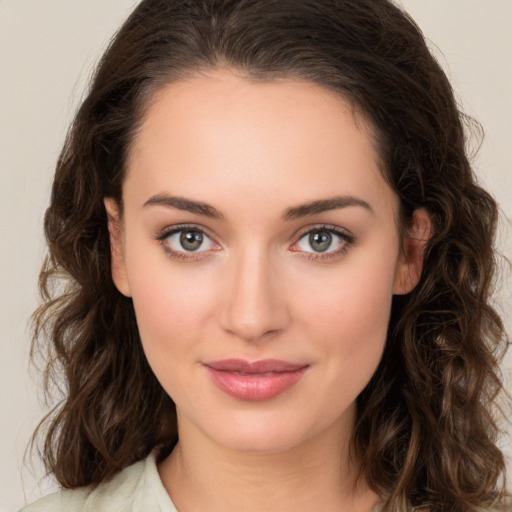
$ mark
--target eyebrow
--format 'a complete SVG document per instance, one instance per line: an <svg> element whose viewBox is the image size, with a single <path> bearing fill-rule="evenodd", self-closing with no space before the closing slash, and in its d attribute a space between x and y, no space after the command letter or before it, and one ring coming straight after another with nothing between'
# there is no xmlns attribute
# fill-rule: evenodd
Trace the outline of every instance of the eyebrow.
<svg viewBox="0 0 512 512"><path fill-rule="evenodd" d="M167 194L159 194L153 196L144 203L143 207L156 206L162 206L174 208L210 218L222 220L224 217L222 213L212 206L205 203L192 200L180 197L165 195Z"/></svg>
<svg viewBox="0 0 512 512"><path fill-rule="evenodd" d="M359 198L352 196L337 196L335 197L317 200L304 204L289 208L283 213L282 218L285 222L321 213L327 211L357 206L364 208L374 214L372 207L365 201ZM144 203L143 207L158 206L170 207L211 218L220 220L224 219L224 215L214 207L206 203L175 196L171 196L166 194L158 194L153 196Z"/></svg>
<svg viewBox="0 0 512 512"><path fill-rule="evenodd" d="M321 213L327 211L357 206L365 209L374 214L374 211L370 204L359 198L352 196L337 196L335 197L312 201L312 202L287 209L284 213L282 217L283 220L288 221L297 219Z"/></svg>

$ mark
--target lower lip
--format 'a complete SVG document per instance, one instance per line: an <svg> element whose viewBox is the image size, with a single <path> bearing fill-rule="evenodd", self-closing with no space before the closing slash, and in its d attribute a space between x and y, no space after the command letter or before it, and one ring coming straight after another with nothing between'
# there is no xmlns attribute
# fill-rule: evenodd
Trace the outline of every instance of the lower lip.
<svg viewBox="0 0 512 512"><path fill-rule="evenodd" d="M272 373L243 375L235 372L216 370L206 366L208 372L213 381L220 390L233 397L241 400L250 401L261 401L270 399L276 397L290 388L300 380L306 371L307 366L296 370L290 371Z"/></svg>

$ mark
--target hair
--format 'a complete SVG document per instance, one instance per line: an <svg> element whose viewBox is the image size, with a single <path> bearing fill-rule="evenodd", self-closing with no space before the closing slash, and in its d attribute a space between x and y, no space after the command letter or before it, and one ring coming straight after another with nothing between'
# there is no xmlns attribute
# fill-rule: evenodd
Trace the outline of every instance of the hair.
<svg viewBox="0 0 512 512"><path fill-rule="evenodd" d="M420 29L406 13L387 0L142 0L115 36L99 63L88 92L70 128L56 168L50 203L44 223L49 252L39 277L43 304L34 314L33 357L42 350L45 355L45 388L50 394L60 388L63 400L50 412L37 430L45 436L41 454L48 470L64 488L99 484L161 445L168 454L177 441L175 406L151 371L141 347L132 301L119 293L112 282L109 237L103 198L112 197L122 206L122 184L129 151L153 94L168 83L220 68L232 69L252 80L296 79L315 83L347 99L373 129L384 177L400 198L403 226L407 226L415 210L422 207L431 215L432 236L427 243L421 280L408 296L394 297L386 350L375 374L359 397L352 452L361 462L361 474L385 502L385 510L396 510L405 502L435 511L470 511L503 504L506 495L504 457L496 445L498 435L496 398L503 389L498 365L508 343L500 317L492 307L491 292L495 283L496 255L494 243L498 212L494 199L478 185L467 156L467 118L459 111L449 81L427 47Z"/></svg>

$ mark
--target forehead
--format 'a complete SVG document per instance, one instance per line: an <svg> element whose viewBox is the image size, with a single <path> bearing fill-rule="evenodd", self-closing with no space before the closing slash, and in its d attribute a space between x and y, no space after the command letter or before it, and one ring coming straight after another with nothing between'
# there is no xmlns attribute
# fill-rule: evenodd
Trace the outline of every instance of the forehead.
<svg viewBox="0 0 512 512"><path fill-rule="evenodd" d="M220 70L167 85L155 94L147 107L143 121L134 141L128 161L126 187L148 195L161 192L178 193L210 200L212 190L220 198L228 194L242 194L258 191L277 198L285 195L290 203L303 201L308 194L314 198L335 194L371 194L375 201L381 201L383 189L389 195L391 191L383 179L370 126L360 114L356 114L350 103L340 96L316 84L308 82L282 79L268 82L252 81L227 70Z"/></svg>

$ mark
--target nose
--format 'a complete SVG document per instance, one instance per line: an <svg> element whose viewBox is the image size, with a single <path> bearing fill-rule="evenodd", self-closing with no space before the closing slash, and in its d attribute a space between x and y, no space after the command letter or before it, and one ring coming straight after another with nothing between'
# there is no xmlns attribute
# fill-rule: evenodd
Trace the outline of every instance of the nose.
<svg viewBox="0 0 512 512"><path fill-rule="evenodd" d="M226 331L246 341L258 341L284 330L288 325L290 318L284 291L280 286L279 271L277 267L264 252L247 251L229 265L229 275L224 290L225 295L220 315L221 327Z"/></svg>

